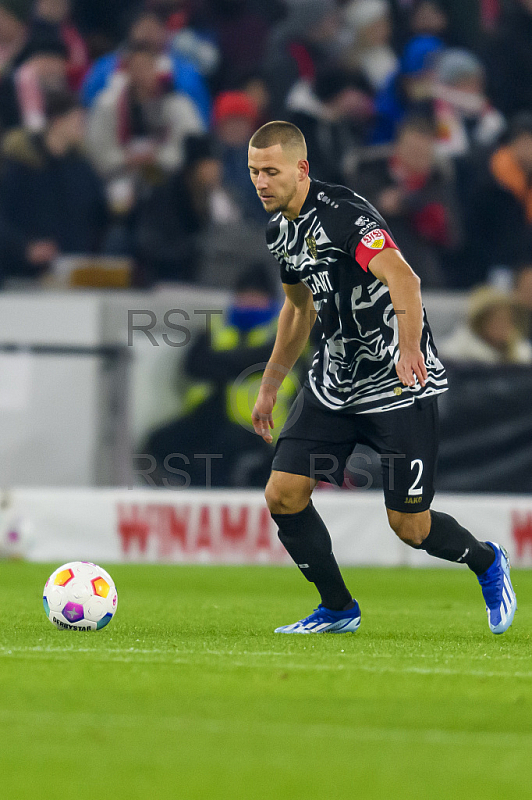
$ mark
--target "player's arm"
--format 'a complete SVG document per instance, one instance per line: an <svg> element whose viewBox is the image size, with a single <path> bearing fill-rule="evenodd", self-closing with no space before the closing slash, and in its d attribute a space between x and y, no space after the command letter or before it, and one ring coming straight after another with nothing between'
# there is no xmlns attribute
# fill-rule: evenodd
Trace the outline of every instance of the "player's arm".
<svg viewBox="0 0 532 800"><path fill-rule="evenodd" d="M316 317L310 290L302 283L283 285L286 297L280 313L276 338L271 356L264 372L260 389L252 415L252 421L255 431L268 443L273 441L269 430L274 428L272 413L276 402L278 390L286 376L292 368L303 351L307 342Z"/></svg>
<svg viewBox="0 0 532 800"><path fill-rule="evenodd" d="M420 280L397 249L387 248L373 257L368 266L369 270L388 287L398 322L400 358L396 366L398 377L404 386L414 386L416 376L423 387L427 379L427 372L423 355L420 348L423 323L423 312L420 288Z"/></svg>

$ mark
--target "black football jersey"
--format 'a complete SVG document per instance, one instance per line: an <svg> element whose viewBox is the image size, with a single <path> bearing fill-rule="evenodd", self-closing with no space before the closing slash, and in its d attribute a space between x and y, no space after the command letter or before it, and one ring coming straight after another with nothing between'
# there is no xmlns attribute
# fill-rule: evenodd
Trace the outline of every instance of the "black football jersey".
<svg viewBox="0 0 532 800"><path fill-rule="evenodd" d="M399 358L399 345L397 319L387 287L367 269L374 254L387 247L398 248L384 219L369 202L346 187L311 180L309 192L298 217L290 222L279 212L270 219L266 233L268 247L281 266L281 278L284 284L304 283L311 291L322 329L321 340L308 375L308 383L316 398L329 409L357 413L381 412L410 405L418 397L426 397L446 391L447 382L444 368L438 357L425 309L421 345L429 377L424 388L417 381L413 387L403 387L397 376L395 365Z"/></svg>

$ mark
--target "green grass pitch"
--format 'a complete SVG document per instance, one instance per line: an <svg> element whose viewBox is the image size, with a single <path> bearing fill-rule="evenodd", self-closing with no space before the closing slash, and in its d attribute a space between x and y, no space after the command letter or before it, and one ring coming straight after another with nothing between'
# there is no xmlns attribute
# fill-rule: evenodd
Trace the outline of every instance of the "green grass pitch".
<svg viewBox="0 0 532 800"><path fill-rule="evenodd" d="M314 590L293 568L193 567L107 565L118 586L119 602L116 618L100 633L58 632L45 618L41 602L43 582L57 565L2 563L0 567L0 795L6 799L177 800L441 800L512 800L532 797L532 572L513 571L519 606L513 627L502 637L489 633L479 586L472 574L465 570L349 569L344 572L362 607L362 626L356 635L275 636L272 628L306 615L315 604Z"/></svg>

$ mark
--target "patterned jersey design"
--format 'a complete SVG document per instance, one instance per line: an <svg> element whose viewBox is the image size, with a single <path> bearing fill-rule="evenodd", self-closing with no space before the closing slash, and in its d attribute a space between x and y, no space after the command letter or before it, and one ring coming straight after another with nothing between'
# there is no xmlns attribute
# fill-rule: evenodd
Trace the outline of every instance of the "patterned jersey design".
<svg viewBox="0 0 532 800"><path fill-rule="evenodd" d="M290 222L280 212L272 217L267 228L267 245L281 265L281 280L288 285L302 282L311 290L322 331L321 339L308 376L308 382L315 396L326 408L354 413L381 412L411 405L416 397L426 397L446 391L447 383L444 368L439 359L425 311L421 343L428 374L425 388L416 381L415 387L402 387L394 367L399 357L397 319L388 289L368 268L372 258L387 247L397 248L387 224L377 210L363 198L348 188L311 180L310 189L299 216Z"/></svg>

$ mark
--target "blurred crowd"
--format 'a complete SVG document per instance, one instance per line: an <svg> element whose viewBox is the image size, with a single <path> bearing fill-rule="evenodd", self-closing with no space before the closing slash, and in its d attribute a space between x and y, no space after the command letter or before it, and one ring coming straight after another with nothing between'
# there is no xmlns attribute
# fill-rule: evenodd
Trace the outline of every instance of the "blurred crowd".
<svg viewBox="0 0 532 800"><path fill-rule="evenodd" d="M249 179L246 154L249 137L262 122L282 118L296 122L307 138L312 177L343 183L367 197L385 215L403 252L428 288L462 289L489 282L500 289L530 287L532 270L532 0L210 0L0 0L0 279L5 283L43 281L64 256L89 255L126 258L131 266L129 284L140 287L175 281L211 286L231 285L245 266L260 261L272 275L277 271L264 245L265 214Z"/></svg>

